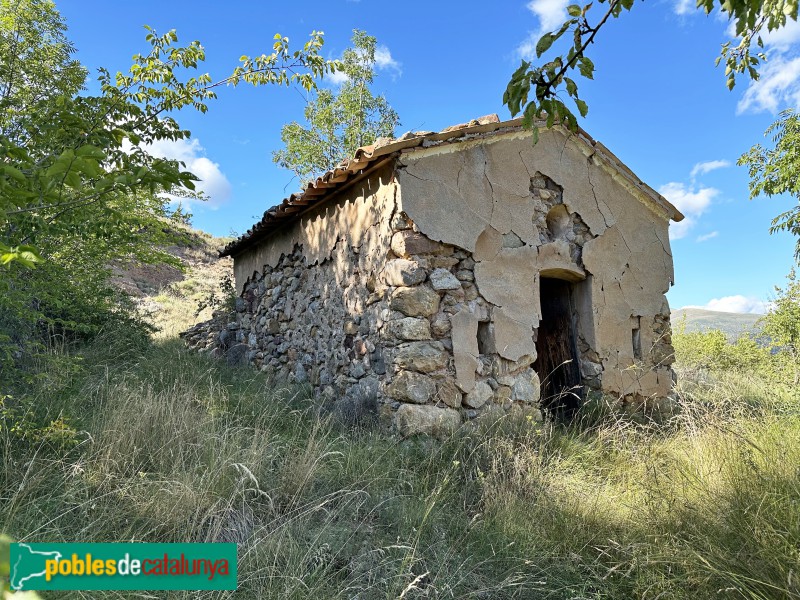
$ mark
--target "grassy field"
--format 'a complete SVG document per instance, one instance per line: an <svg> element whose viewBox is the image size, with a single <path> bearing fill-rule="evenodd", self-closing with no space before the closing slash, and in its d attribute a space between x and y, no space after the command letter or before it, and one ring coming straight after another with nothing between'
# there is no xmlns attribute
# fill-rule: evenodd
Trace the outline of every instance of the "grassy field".
<svg viewBox="0 0 800 600"><path fill-rule="evenodd" d="M596 407L587 410L581 422L567 429L511 419L467 429L443 443L425 439L398 441L367 431L342 429L318 413L306 389L277 386L251 369L232 370L186 350L175 339L149 340L111 332L81 352L82 363L51 357L37 374L36 392L10 416L7 405L0 443L0 524L14 538L29 541L235 541L239 543L239 598L662 598L800 598L800 413L796 399L766 382L740 373L682 372L679 393L683 410L672 422L661 426L636 424ZM128 597L166 597L164 592ZM197 597L188 591L168 597Z"/></svg>
<svg viewBox="0 0 800 600"><path fill-rule="evenodd" d="M21 541L62 541L233 541L239 544L239 598L371 600L396 598L551 599L800 599L800 401L795 390L741 367L745 362L689 360L688 354L703 345L701 337L676 344L684 360L677 389L680 411L667 424L638 423L599 404L586 407L570 428L511 419L469 425L448 441L392 439L369 430L344 428L320 413L307 388L279 386L250 368L234 369L184 349L174 334L194 321L196 303L211 294L224 273L207 271L208 261L198 254L187 275L160 286L145 273L128 278L138 287L155 289L140 301L162 331L151 338L125 331L109 331L78 352L55 347L26 367L24 388L0 400L0 530ZM231 592L109 593L104 597L170 598L229 597ZM99 598L99 592L43 595L46 597Z"/></svg>

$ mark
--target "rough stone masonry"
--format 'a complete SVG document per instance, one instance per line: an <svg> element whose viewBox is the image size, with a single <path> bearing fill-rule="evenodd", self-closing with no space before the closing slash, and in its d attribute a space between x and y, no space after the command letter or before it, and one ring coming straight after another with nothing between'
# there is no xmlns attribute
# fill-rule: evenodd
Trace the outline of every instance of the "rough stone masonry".
<svg viewBox="0 0 800 600"><path fill-rule="evenodd" d="M501 123L493 116L437 133L420 132L360 149L353 159L265 213L264 219L222 252L233 257L238 296L235 317L201 324L183 334L189 344L235 363L250 363L279 379L312 385L316 396L348 419L374 412L385 426L407 436L418 432L444 436L466 420L515 411L541 419L544 412L570 416L591 393L605 393L627 404L659 403L669 396L673 381L668 302L664 295L674 280L668 233L669 220L683 217L671 204L635 177L616 157L586 134L571 135L559 127L542 131L536 146L518 121Z"/></svg>

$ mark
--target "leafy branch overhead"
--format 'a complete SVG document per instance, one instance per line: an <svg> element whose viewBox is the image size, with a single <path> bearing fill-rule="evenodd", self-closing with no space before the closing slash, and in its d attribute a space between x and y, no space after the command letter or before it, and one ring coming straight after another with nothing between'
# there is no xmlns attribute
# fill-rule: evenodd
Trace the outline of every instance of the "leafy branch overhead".
<svg viewBox="0 0 800 600"><path fill-rule="evenodd" d="M399 123L398 116L383 95L375 95L370 88L375 78L377 39L363 31L354 29L351 48L344 51L340 63L336 66L341 82L337 89L319 89L307 103L304 114L307 124L292 122L282 127L281 136L284 147L273 153L273 161L281 166L290 170L303 182L336 166L345 159L352 157L358 147L374 142L378 137L390 137Z"/></svg>
<svg viewBox="0 0 800 600"><path fill-rule="evenodd" d="M536 45L536 53L539 58L550 49L556 41L569 32L568 37L572 39L572 46L564 56L560 55L540 66L532 66L531 62L523 60L521 65L513 75L502 100L514 116L522 112L524 126L531 129L535 119L545 117L547 128L552 127L555 122L561 123L573 132L577 131L577 118L559 95L562 87L573 101L582 118L588 113L588 105L578 96L578 87L574 79L566 75L571 71L577 70L584 78L593 79L594 63L585 53L600 29L612 15L617 17L623 9L630 10L634 0L611 0L606 11L597 24L591 25L587 15L593 3L584 6L570 5L567 10L570 17L558 30L543 34Z"/></svg>
<svg viewBox="0 0 800 600"><path fill-rule="evenodd" d="M86 69L73 57L75 50L66 35L66 27L52 0L0 0L0 370L56 334L66 341L95 334L109 323L136 322L130 302L112 284L113 270L143 263L164 263L179 267L178 259L162 250L169 245L185 244L185 212L171 204L171 198L203 198L195 187L198 178L182 163L150 154L158 142L180 141L191 136L177 121L179 110L206 112L219 86L241 84L314 88L316 79L339 69L339 63L322 58L323 35L315 31L300 48L290 47L288 39L277 34L264 55L243 57L227 76L215 79L200 70L206 53L199 41L181 45L174 30L161 35L147 27L145 51L134 56L132 66L125 73L98 72L99 93L85 91Z"/></svg>
<svg viewBox="0 0 800 600"><path fill-rule="evenodd" d="M788 194L797 199L797 205L773 218L770 232L787 231L798 238L795 250L795 258L800 260L800 179L798 175L800 171L800 116L795 110L791 109L781 113L777 121L767 130L766 135L771 135L774 146L771 150L757 144L739 158L738 164L749 168L751 199L761 195L772 196Z"/></svg>
<svg viewBox="0 0 800 600"><path fill-rule="evenodd" d="M172 115L187 107L206 113L208 101L216 97L215 88L224 85L301 85L306 91L315 88L315 79L337 70L339 63L319 56L324 37L315 31L301 49L291 50L288 38L276 34L271 53L253 57L241 56L241 64L227 77L214 81L209 74L190 76L205 59L205 50L198 41L180 47L174 30L162 35L147 27L148 53L135 55L129 72L112 75L102 68L99 73L100 96L79 95L86 72L69 58L72 48L63 36L63 24L50 13L50 31L61 44L61 66L49 75L69 74L60 88L51 86L31 91L29 72L36 72L37 65L28 63L35 52L24 52L23 43L44 54L53 46L53 37L40 36L26 21L47 16L23 13L23 8L53 7L49 2L23 2L13 8L8 0L3 0L4 13L17 17L5 22L0 50L3 54L0 70L0 198L0 250L4 263L25 258L24 265L34 264L30 253L53 236L118 237L125 249L132 233L164 214L167 207L163 194L199 197L195 190L196 177L180 162L151 156L147 148L160 140L172 141L189 138L190 132L181 128Z"/></svg>
<svg viewBox="0 0 800 600"><path fill-rule="evenodd" d="M572 5L567 7L568 18L558 29L542 34L536 45L536 54L539 59L561 39L570 39L571 45L567 51L540 65L524 60L509 81L502 99L514 117L522 113L525 127L534 129L535 140L538 136L533 125L535 119L544 119L548 128L559 122L573 132L577 131L577 118L566 102L570 99L580 115L586 117L589 106L580 98L576 81L568 75L575 71L585 79L593 79L595 67L587 52L600 30L612 17L616 18L633 8L634 0L597 0L605 10L594 24L588 19L593 2L584 6ZM753 79L758 79L757 66L767 57L761 52L751 53L753 44L763 49L762 31L773 31L785 25L788 19L798 20L798 0L739 2L732 3L728 0L697 0L697 7L709 14L716 8L730 20L734 21L737 40L723 44L717 65L724 59L726 67L725 72L728 88L733 89L738 74L746 74Z"/></svg>

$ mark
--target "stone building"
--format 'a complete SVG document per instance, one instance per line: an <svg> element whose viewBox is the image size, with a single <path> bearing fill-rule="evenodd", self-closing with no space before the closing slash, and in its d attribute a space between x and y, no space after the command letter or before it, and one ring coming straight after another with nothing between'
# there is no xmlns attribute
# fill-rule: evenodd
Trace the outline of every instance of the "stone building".
<svg viewBox="0 0 800 600"><path fill-rule="evenodd" d="M583 132L571 136L563 128L541 129L537 145L518 120L501 122L493 115L438 132L415 132L359 149L353 158L265 212L263 218L221 253L233 257L237 293L236 319L219 332L204 324L186 333L189 343L251 363L280 378L312 384L318 397L344 412L373 407L383 423L405 435L421 431L440 435L481 414L521 411L541 418L542 411L570 415L591 392L601 392L629 403L663 400L670 392L673 380L668 303L664 295L674 281L668 222L684 218L674 206L635 176L610 151Z"/></svg>

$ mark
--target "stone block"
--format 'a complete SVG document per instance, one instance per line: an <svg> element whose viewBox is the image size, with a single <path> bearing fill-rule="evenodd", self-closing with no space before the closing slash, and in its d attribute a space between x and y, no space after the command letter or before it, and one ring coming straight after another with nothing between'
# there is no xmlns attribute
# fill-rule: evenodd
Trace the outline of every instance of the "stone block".
<svg viewBox="0 0 800 600"><path fill-rule="evenodd" d="M407 371L403 371L396 375L387 389L387 392L390 397L396 400L418 404L426 404L433 398L436 392L436 383L431 377L417 373Z"/></svg>
<svg viewBox="0 0 800 600"><path fill-rule="evenodd" d="M436 291L449 290L461 289L461 283L448 269L438 268L433 270L430 276L431 285Z"/></svg>
<svg viewBox="0 0 800 600"><path fill-rule="evenodd" d="M399 369L404 369L427 373L442 369L447 366L449 359L449 354L440 342L411 342L397 346L394 363Z"/></svg>
<svg viewBox="0 0 800 600"><path fill-rule="evenodd" d="M428 320L424 318L406 317L404 318L386 323L385 328L386 333L391 337L403 340L412 341L431 340L431 328Z"/></svg>
<svg viewBox="0 0 800 600"><path fill-rule="evenodd" d="M432 240L420 233L409 230L403 230L395 233L392 238L391 243L391 249L398 257L407 258L412 255L427 254L439 254L445 251L446 247L440 243Z"/></svg>
<svg viewBox="0 0 800 600"><path fill-rule="evenodd" d="M462 393L458 388L453 380L448 377L444 377L436 381L436 400L445 404L453 408L457 408L461 406L462 402Z"/></svg>
<svg viewBox="0 0 800 600"><path fill-rule="evenodd" d="M476 409L480 408L489 400L493 397L493 391L489 385L489 384L483 381L479 381L474 386L466 395L463 400L463 404L468 407Z"/></svg>
<svg viewBox="0 0 800 600"><path fill-rule="evenodd" d="M528 404L538 403L540 399L541 386L538 374L532 369L527 369L516 378L512 387L512 401L521 402Z"/></svg>
<svg viewBox="0 0 800 600"><path fill-rule="evenodd" d="M431 332L435 335L441 337L447 335L451 330L450 316L440 312L435 315L431 322Z"/></svg>
<svg viewBox="0 0 800 600"><path fill-rule="evenodd" d="M439 305L439 295L429 287L422 285L413 287L404 287L398 288L393 292L390 303L390 308L398 311L408 316L431 316L437 312Z"/></svg>
<svg viewBox="0 0 800 600"><path fill-rule="evenodd" d="M382 273L383 280L387 285L396 286L412 286L424 282L427 276L425 269L419 263L415 261L403 259L394 259L387 262Z"/></svg>
<svg viewBox="0 0 800 600"><path fill-rule="evenodd" d="M459 412L451 408L441 408L433 406L404 404L397 411L395 417L396 428L403 437L419 434L428 435L442 439L454 433L460 425L461 419Z"/></svg>

